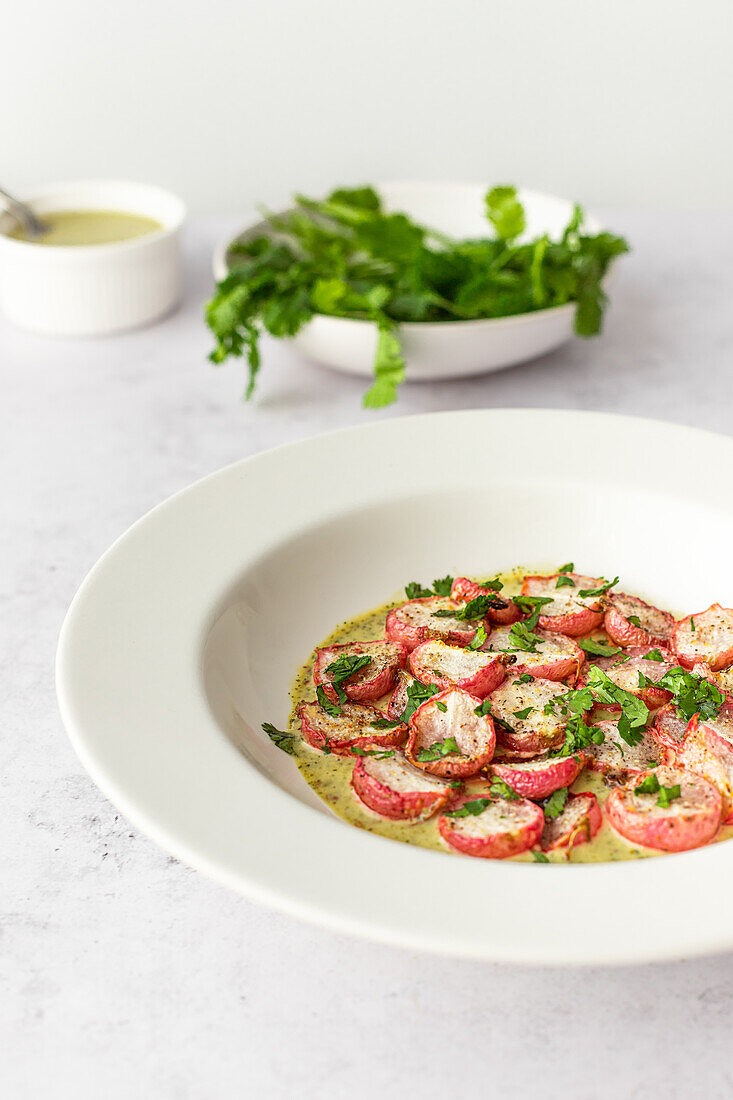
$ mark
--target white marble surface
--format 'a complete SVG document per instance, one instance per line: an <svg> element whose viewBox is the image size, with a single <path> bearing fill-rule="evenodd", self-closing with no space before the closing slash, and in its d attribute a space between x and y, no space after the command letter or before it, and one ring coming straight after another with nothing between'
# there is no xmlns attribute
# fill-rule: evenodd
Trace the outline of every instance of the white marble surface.
<svg viewBox="0 0 733 1100"><path fill-rule="evenodd" d="M82 577L107 545L143 512L188 482L258 449L375 416L359 410L361 383L302 362L283 349L269 344L257 402L241 404L242 375L237 367L212 368L203 359L210 343L200 319L212 243L235 219L194 224L188 237L189 283L184 307L162 324L121 338L83 342L42 340L0 324L1 428L3 466L0 633L5 673L0 730L0 1095L9 1098L190 1100L240 1096L329 1098L387 1096L493 1095L594 1098L729 1097L732 1091L733 956L636 969L579 971L520 969L425 957L332 935L249 903L176 862L128 826L87 778L66 741L56 709L52 677L53 650L64 612ZM636 249L620 270L604 339L574 344L537 363L474 381L405 388L398 407L380 415L480 406L559 406L624 411L730 431L733 396L733 272L728 259L733 217L616 212L609 223L628 234ZM629 937L644 913L628 916Z"/></svg>

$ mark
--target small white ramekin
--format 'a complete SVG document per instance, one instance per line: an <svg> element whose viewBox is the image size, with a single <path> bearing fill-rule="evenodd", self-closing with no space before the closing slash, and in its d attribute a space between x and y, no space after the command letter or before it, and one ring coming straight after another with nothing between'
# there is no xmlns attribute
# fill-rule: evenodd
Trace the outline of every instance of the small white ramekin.
<svg viewBox="0 0 733 1100"><path fill-rule="evenodd" d="M8 214L0 214L0 308L10 321L26 329L53 335L76 336L99 335L124 330L151 322L171 310L179 301L181 290L181 231L186 212L183 202L176 196L154 186L116 181L82 181L49 185L22 198L39 214L62 210L115 210L147 216L160 222L162 229L144 236L116 243L84 246L45 246L7 237L15 223Z"/></svg>

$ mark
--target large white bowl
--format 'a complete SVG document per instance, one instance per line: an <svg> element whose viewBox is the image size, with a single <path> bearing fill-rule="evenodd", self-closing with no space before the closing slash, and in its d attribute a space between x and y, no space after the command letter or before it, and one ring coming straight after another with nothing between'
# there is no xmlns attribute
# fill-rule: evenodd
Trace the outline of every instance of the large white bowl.
<svg viewBox="0 0 733 1100"><path fill-rule="evenodd" d="M152 511L119 540L91 572L73 602L61 634L57 666L59 705L72 742L91 775L128 818L172 853L241 893L334 928L406 946L487 959L566 964L626 963L712 952L733 947L733 843L727 842L684 854L620 863L546 866L486 861L421 849L359 831L333 816L306 785L291 758L276 749L259 728L264 720L282 727L289 712L288 689L297 668L334 624L383 601L407 581L460 572L485 574L518 564L543 565L573 559L581 570L622 578L622 585L674 609L695 611L716 599L733 606L733 578L726 552L733 543L733 499L718 488L733 480L733 440L647 420L577 412L492 410L396 419L315 438L242 461L196 484Z"/></svg>
<svg viewBox="0 0 733 1100"><path fill-rule="evenodd" d="M22 197L39 215L62 210L114 210L151 217L160 223L160 229L140 237L106 244L61 246L47 246L6 236L17 225L8 213L0 214L0 309L11 322L26 329L56 336L93 336L122 331L154 321L171 310L180 298L182 282L181 232L187 210L180 198L155 186L121 181L88 180L51 184Z"/></svg>
<svg viewBox="0 0 733 1100"><path fill-rule="evenodd" d="M403 323L399 329L406 359L408 380L432 380L468 376L505 368L545 354L572 338L575 303L499 319L428 323ZM456 237L473 238L490 236L491 228L484 214L485 184L427 183L390 183L378 185L388 210L404 211L421 223ZM292 339L292 344L309 357L328 366L359 375L372 376L377 336L374 324L364 321L317 315ZM547 232L554 240L560 237L573 212L572 202L526 189L519 192L527 214L526 240ZM217 246L212 265L217 281L225 277L229 269L228 251L232 243L231 237ZM244 229L235 240L255 236L266 227L261 221ZM591 233L600 232L600 224L589 216L584 224Z"/></svg>

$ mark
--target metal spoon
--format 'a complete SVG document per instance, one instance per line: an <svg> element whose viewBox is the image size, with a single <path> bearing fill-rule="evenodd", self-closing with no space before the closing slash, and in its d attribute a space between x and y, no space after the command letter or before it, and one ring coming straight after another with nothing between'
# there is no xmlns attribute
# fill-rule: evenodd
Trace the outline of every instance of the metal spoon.
<svg viewBox="0 0 733 1100"><path fill-rule="evenodd" d="M16 199L5 190L0 187L0 199L4 199L9 212L21 225L29 238L34 238L39 236L47 229L47 225L40 220L27 205Z"/></svg>

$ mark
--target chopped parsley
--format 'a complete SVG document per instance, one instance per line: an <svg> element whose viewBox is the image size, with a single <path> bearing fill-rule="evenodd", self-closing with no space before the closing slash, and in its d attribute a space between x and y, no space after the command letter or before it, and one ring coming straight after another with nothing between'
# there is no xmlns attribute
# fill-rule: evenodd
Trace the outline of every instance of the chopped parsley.
<svg viewBox="0 0 733 1100"><path fill-rule="evenodd" d="M605 739L603 731L596 727L587 723L585 717L593 708L596 700L589 687L573 690L556 697L545 705L544 710L546 714L559 714L566 719L564 744L558 748L550 751L549 755L553 757L563 757L577 754L591 744L602 744Z"/></svg>
<svg viewBox="0 0 733 1100"><path fill-rule="evenodd" d="M667 808L673 801L681 796L681 788L679 784L675 784L668 787L661 786L657 801L657 805L663 808Z"/></svg>
<svg viewBox="0 0 733 1100"><path fill-rule="evenodd" d="M480 717L485 717L491 714L491 709L489 699L488 697L483 699L481 703L474 710L474 714Z"/></svg>
<svg viewBox="0 0 733 1100"><path fill-rule="evenodd" d="M475 636L468 644L465 648L469 650L478 650L486 643L488 636L487 632L483 624L480 623L477 628Z"/></svg>
<svg viewBox="0 0 733 1100"><path fill-rule="evenodd" d="M520 796L502 779L498 777L493 777L489 789L491 794L509 801L519 800Z"/></svg>
<svg viewBox="0 0 733 1100"><path fill-rule="evenodd" d="M621 647L591 639L580 639L578 643L581 649L589 654L597 656L612 656L622 652Z"/></svg>
<svg viewBox="0 0 733 1100"><path fill-rule="evenodd" d="M554 791L544 804L544 813L546 818L553 819L559 816L565 807L568 797L568 787L562 787Z"/></svg>
<svg viewBox="0 0 733 1100"><path fill-rule="evenodd" d="M681 788L679 784L676 784L666 787L660 784L657 775L652 772L640 783L634 788L635 793L640 794L659 794L656 804L662 808L667 808L673 801L681 796Z"/></svg>
<svg viewBox="0 0 733 1100"><path fill-rule="evenodd" d="M523 625L530 631L534 631L538 624L541 611L541 607L554 602L551 597L516 596L514 601L520 609L529 615Z"/></svg>
<svg viewBox="0 0 733 1100"><path fill-rule="evenodd" d="M492 579L477 582L481 588L484 588L496 592L500 592L504 586L498 576Z"/></svg>
<svg viewBox="0 0 733 1100"><path fill-rule="evenodd" d="M617 685L598 666L592 666L588 673L588 684L599 702L620 706L622 712L618 722L619 735L628 744L634 746L642 741L649 716L649 709L643 701Z"/></svg>
<svg viewBox="0 0 733 1100"><path fill-rule="evenodd" d="M345 681L352 677L372 663L372 658L367 655L351 654L344 654L326 668L326 672L332 676L331 682L336 692L338 702L343 704L347 697L341 685Z"/></svg>
<svg viewBox="0 0 733 1100"><path fill-rule="evenodd" d="M454 577L448 575L443 578L434 579L432 589L423 587L419 582L410 582L405 587L405 592L408 600L423 598L427 598L431 596L450 597Z"/></svg>
<svg viewBox="0 0 733 1100"><path fill-rule="evenodd" d="M664 658L659 649L657 648L651 650L644 655L644 659L653 661L658 662L663 662Z"/></svg>
<svg viewBox="0 0 733 1100"><path fill-rule="evenodd" d="M440 712L447 713L447 706L444 702L440 701L435 701L435 705Z"/></svg>
<svg viewBox="0 0 733 1100"><path fill-rule="evenodd" d="M417 760L422 763L436 761L452 754L463 756L454 737L448 737L443 740L435 742L427 748L420 750L417 756Z"/></svg>
<svg viewBox="0 0 733 1100"><path fill-rule="evenodd" d="M514 717L523 720L527 718L534 708L531 706L526 707L526 708L513 712Z"/></svg>
<svg viewBox="0 0 733 1100"><path fill-rule="evenodd" d="M691 631L693 631L694 632L696 628L695 625L694 617L691 616L690 621L690 625Z"/></svg>
<svg viewBox="0 0 733 1100"><path fill-rule="evenodd" d="M280 749L290 755L295 755L295 746L296 740L295 735L279 730L270 723L262 723L262 729L274 744Z"/></svg>
<svg viewBox="0 0 733 1100"><path fill-rule="evenodd" d="M457 610L443 609L434 612L434 617L451 617L461 621L468 621L485 618L490 608L499 609L504 609L509 606L508 601L491 594L481 594L468 601L465 606Z"/></svg>
<svg viewBox="0 0 733 1100"><path fill-rule="evenodd" d="M518 682L523 683L530 683L534 679L531 674L527 673L521 673L517 678Z"/></svg>
<svg viewBox="0 0 733 1100"><path fill-rule="evenodd" d="M688 722L696 713L709 720L716 717L725 699L725 695L716 684L685 670L679 666L674 666L666 671L657 683L657 686L671 692L674 705Z"/></svg>
<svg viewBox="0 0 733 1100"><path fill-rule="evenodd" d="M451 811L445 811L445 816L457 818L464 818L470 816L477 816L482 813L491 802L491 798L479 798L474 800L466 802L456 809Z"/></svg>
<svg viewBox="0 0 733 1100"><path fill-rule="evenodd" d="M325 712L332 717L340 717L343 712L341 706L331 700L324 689L323 685L318 685L316 691L317 701Z"/></svg>
<svg viewBox="0 0 733 1100"><path fill-rule="evenodd" d="M648 776L634 788L636 794L647 793L656 793L660 790L660 786L658 778L655 773L651 772Z"/></svg>
<svg viewBox="0 0 733 1100"><path fill-rule="evenodd" d="M634 614L627 616L627 622L639 628L642 626L639 616Z"/></svg>
<svg viewBox="0 0 733 1100"><path fill-rule="evenodd" d="M617 576L611 581L604 581L599 587L592 589L581 589L579 593L581 597L590 597L599 596L607 592L611 588L618 584L620 578Z"/></svg>
<svg viewBox="0 0 733 1100"><path fill-rule="evenodd" d="M543 640L527 626L528 619L526 622L518 622L513 624L510 629L507 644L507 650L513 652L518 652L537 653L537 647Z"/></svg>
<svg viewBox="0 0 733 1100"><path fill-rule="evenodd" d="M389 749L385 750L379 749L366 749L359 746L354 746L350 749L352 754L361 757L372 757L378 760L392 758L395 754L394 750Z"/></svg>
<svg viewBox="0 0 733 1100"><path fill-rule="evenodd" d="M561 572L559 575L555 586L557 589L565 587L575 587L575 581L569 576Z"/></svg>
<svg viewBox="0 0 733 1100"><path fill-rule="evenodd" d="M558 569L558 573L561 574L572 573L574 570L574 562L569 562L562 566Z"/></svg>
<svg viewBox="0 0 733 1100"><path fill-rule="evenodd" d="M532 848L531 852L533 857L536 862L545 864L549 864L551 862L546 855L542 852Z"/></svg>

